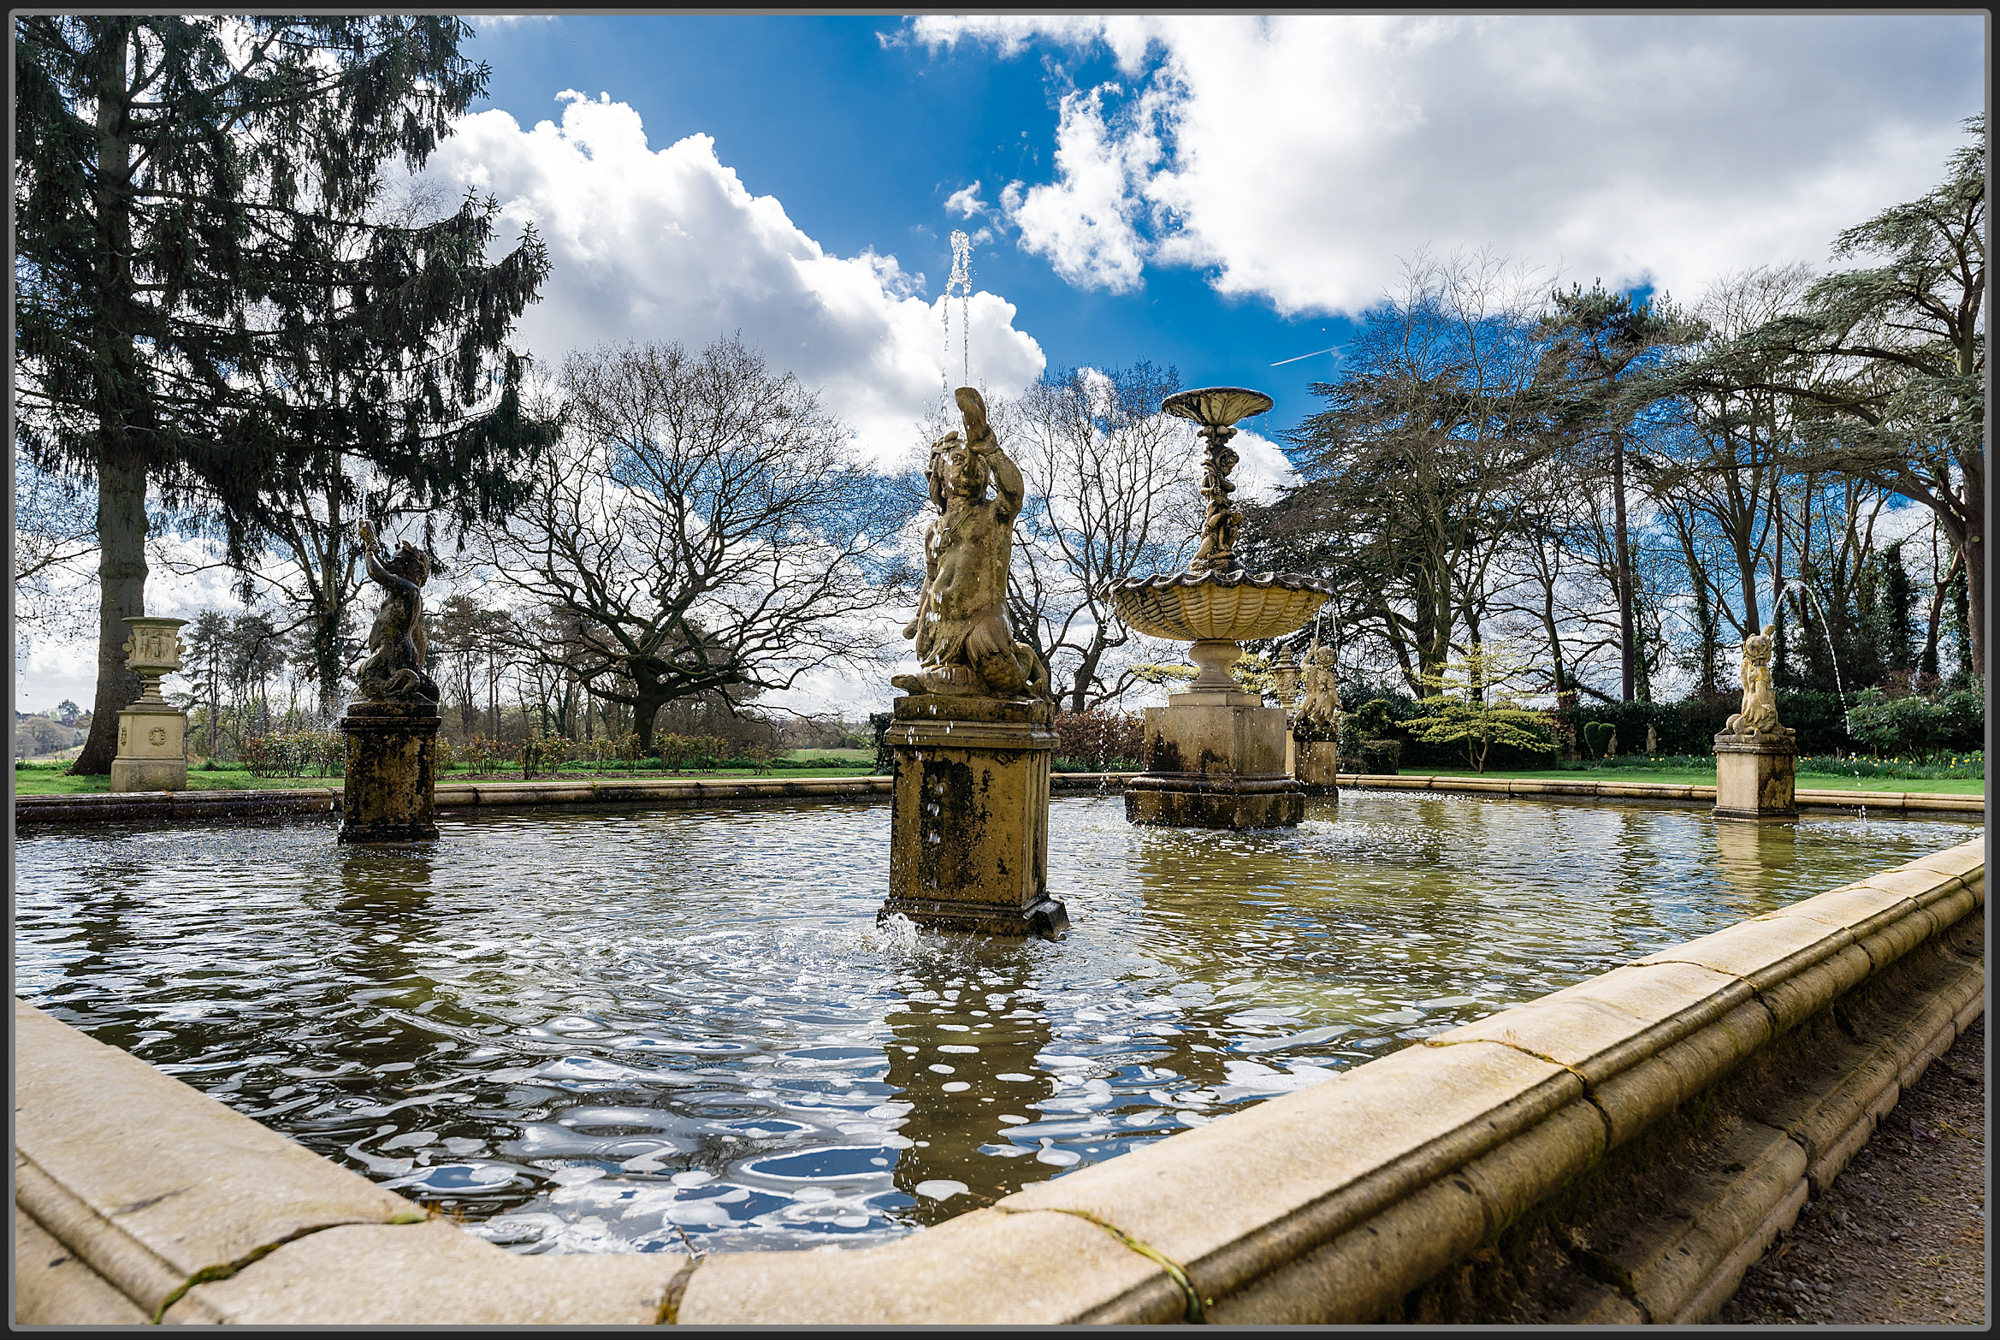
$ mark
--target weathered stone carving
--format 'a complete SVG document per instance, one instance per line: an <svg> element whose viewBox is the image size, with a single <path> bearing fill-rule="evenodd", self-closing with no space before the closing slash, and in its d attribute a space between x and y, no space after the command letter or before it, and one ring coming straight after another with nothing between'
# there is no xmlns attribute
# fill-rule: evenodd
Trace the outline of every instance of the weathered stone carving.
<svg viewBox="0 0 2000 1340"><path fill-rule="evenodd" d="M1308 649L1302 683L1302 699L1295 718L1296 724L1320 735L1331 735L1338 727L1340 712L1334 653L1331 648L1323 647L1315 640Z"/></svg>
<svg viewBox="0 0 2000 1340"><path fill-rule="evenodd" d="M384 588L385 597L370 634L368 646L372 653L357 672L357 686L362 701L404 704L412 707L435 706L441 693L426 671L426 637L422 620L421 589L429 575L428 561L423 552L403 541L392 558L382 559L373 527L364 519L358 524L369 576Z"/></svg>
<svg viewBox="0 0 2000 1340"><path fill-rule="evenodd" d="M1771 673L1774 625L1765 625L1761 633L1749 636L1743 644L1741 665L1742 691L1741 710L1728 719L1723 733L1732 736L1777 735L1782 729L1778 719Z"/></svg>
<svg viewBox="0 0 2000 1340"><path fill-rule="evenodd" d="M955 393L966 431L952 433L932 444L926 473L931 501L940 510L925 535L926 577L916 617L904 628L904 636L914 638L922 673L892 677L892 684L912 694L1048 699L1048 672L1031 649L1013 640L1004 609L1015 523L1025 497L1022 476L991 430L984 401L975 389L963 386Z"/></svg>

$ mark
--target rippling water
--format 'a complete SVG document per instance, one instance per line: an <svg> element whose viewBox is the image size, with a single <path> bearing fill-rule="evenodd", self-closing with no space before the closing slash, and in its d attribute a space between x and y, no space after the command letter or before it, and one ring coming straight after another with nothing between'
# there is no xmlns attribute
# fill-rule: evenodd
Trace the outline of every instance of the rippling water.
<svg viewBox="0 0 2000 1340"><path fill-rule="evenodd" d="M102 828L27 834L17 846L16 991L26 1000L407 1195L465 1215L473 1232L524 1251L768 1248L894 1236L1393 1049L1751 915L1979 835L1976 823L1811 817L1794 825L1717 825L1702 811L1351 791L1295 829L1236 834L1128 827L1118 796L1054 800L1050 889L1067 902L1073 932L1061 943L970 941L872 920L886 891L887 803L519 814L443 821L440 842L404 853L338 848L327 825Z"/></svg>

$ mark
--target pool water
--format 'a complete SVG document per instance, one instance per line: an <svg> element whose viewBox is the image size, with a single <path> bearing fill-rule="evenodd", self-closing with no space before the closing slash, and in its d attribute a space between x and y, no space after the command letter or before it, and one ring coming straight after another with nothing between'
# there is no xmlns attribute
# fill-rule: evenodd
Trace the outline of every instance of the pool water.
<svg viewBox="0 0 2000 1340"><path fill-rule="evenodd" d="M783 1248L890 1238L1567 985L1636 957L1979 835L1976 821L1827 817L1769 826L1717 824L1702 810L1363 791L1312 804L1301 827L1236 834L1129 826L1118 795L1056 798L1051 819L1050 890L1067 903L1073 929L1062 942L980 940L874 923L886 890L887 802L652 811L607 808L446 818L437 843L395 852L338 847L324 823L29 830L16 847L16 994L247 1114L520 1252Z"/></svg>

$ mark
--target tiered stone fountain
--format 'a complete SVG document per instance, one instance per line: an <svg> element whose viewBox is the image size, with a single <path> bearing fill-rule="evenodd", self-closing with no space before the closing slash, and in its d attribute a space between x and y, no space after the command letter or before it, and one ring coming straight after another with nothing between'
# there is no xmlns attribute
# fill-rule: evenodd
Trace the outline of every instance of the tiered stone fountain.
<svg viewBox="0 0 2000 1340"><path fill-rule="evenodd" d="M1245 572L1234 554L1240 521L1229 476L1238 457L1227 445L1239 419L1269 411L1272 399L1251 389L1220 387L1177 392L1163 402L1163 412L1195 421L1207 446L1203 491L1209 505L1200 548L1185 572L1123 581L1112 593L1120 619L1140 633L1193 643L1188 657L1201 671L1186 691L1171 696L1167 706L1144 711L1144 772L1132 780L1125 794L1128 821L1184 827L1245 828L1296 825L1304 816L1304 791L1288 768L1286 711L1242 690L1230 674L1244 640L1277 637L1300 629L1332 592L1325 583L1299 575Z"/></svg>

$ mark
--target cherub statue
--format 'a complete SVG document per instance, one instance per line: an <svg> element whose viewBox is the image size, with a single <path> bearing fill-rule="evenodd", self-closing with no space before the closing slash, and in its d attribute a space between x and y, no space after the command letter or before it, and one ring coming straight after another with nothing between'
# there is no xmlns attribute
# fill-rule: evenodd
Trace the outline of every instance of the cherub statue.
<svg viewBox="0 0 2000 1340"><path fill-rule="evenodd" d="M1746 637L1742 650L1741 674L1742 682L1742 704L1740 712L1728 718L1724 733L1733 735L1776 734L1781 730L1778 720L1771 674L1772 646L1775 629L1773 625L1765 625L1761 633Z"/></svg>
<svg viewBox="0 0 2000 1340"><path fill-rule="evenodd" d="M904 628L904 636L914 638L922 674L893 676L892 684L910 693L1002 697L1049 697L1048 671L1031 649L1013 640L1004 610L1015 523L1024 499L1023 478L992 432L983 399L975 389L963 386L955 393L966 431L951 433L931 445L926 475L931 501L940 511L925 533L926 576L916 617Z"/></svg>
<svg viewBox="0 0 2000 1340"><path fill-rule="evenodd" d="M421 588L430 573L425 553L402 541L393 557L383 560L372 525L364 518L357 527L363 544L368 575L385 589L385 599L369 635L370 654L357 673L358 688L363 701L396 703L414 706L435 705L440 697L439 689L426 673L426 641L421 608Z"/></svg>
<svg viewBox="0 0 2000 1340"><path fill-rule="evenodd" d="M1340 712L1334 650L1322 646L1314 639L1307 652L1302 685L1302 699L1295 718L1297 725L1331 735L1338 727Z"/></svg>

